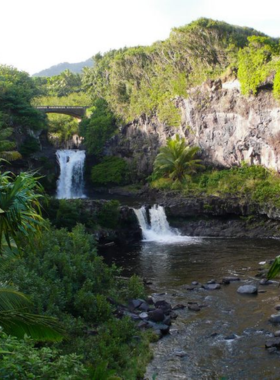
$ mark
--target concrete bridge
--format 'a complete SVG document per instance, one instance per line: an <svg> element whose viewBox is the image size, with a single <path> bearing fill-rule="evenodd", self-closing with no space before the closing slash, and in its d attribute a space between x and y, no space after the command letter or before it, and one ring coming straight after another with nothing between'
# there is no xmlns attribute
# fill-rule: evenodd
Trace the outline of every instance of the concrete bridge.
<svg viewBox="0 0 280 380"><path fill-rule="evenodd" d="M85 114L88 107L78 106L37 106L35 108L45 113L55 113L68 115L74 117L78 119L82 119L82 118Z"/></svg>

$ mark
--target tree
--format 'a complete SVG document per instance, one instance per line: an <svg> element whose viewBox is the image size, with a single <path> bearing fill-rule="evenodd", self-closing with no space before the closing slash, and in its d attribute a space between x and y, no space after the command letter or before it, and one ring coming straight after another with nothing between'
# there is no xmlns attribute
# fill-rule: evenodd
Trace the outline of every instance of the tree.
<svg viewBox="0 0 280 380"><path fill-rule="evenodd" d="M62 340L64 331L58 323L56 318L29 313L32 304L28 297L14 289L1 285L0 286L0 325L7 334L22 338L26 335L30 336L32 339L42 341L58 341Z"/></svg>
<svg viewBox="0 0 280 380"><path fill-rule="evenodd" d="M39 233L44 224L44 220L41 215L40 205L39 201L42 195L36 191L40 191L40 186L33 174L24 172L17 176L15 176L10 172L7 172L0 174L0 254L2 254L6 248L13 249L13 244L20 250L22 250L24 246L24 239L28 241L32 246L32 238L34 235Z"/></svg>
<svg viewBox="0 0 280 380"><path fill-rule="evenodd" d="M185 138L180 138L178 133L174 139L168 139L166 146L160 148L160 152L157 156L154 163L154 174L159 177L161 176L168 177L174 181L183 182L188 174L192 174L196 172L198 168L203 168L203 165L200 164L201 160L194 158L200 148L196 147L192 147L186 146Z"/></svg>
<svg viewBox="0 0 280 380"><path fill-rule="evenodd" d="M21 154L13 149L15 148L15 142L14 142L9 139L11 136L13 132L13 128L4 126L1 113L0 114L0 158L3 158L9 161L12 161L21 158Z"/></svg>

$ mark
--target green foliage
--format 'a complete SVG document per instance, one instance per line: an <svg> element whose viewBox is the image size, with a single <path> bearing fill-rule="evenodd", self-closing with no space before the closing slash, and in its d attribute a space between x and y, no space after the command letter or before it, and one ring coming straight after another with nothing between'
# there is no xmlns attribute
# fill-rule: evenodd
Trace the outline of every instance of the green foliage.
<svg viewBox="0 0 280 380"><path fill-rule="evenodd" d="M276 42L272 39L268 37L261 37L251 36L253 37L248 37L249 45L243 49L239 51L238 77L240 81L241 85L241 90L243 94L247 95L251 93L256 94L258 87L268 76L273 70L275 66L274 62L272 61L273 55L279 53L279 48Z"/></svg>
<svg viewBox="0 0 280 380"><path fill-rule="evenodd" d="M40 150L40 145L38 141L39 140L34 137L30 136L27 136L23 143L20 145L19 150L20 154L26 157L29 157Z"/></svg>
<svg viewBox="0 0 280 380"><path fill-rule="evenodd" d="M39 235L41 230L44 225L44 221L41 216L40 199L43 196L36 192L41 190L36 178L32 174L24 172L17 176L13 176L9 171L2 174L0 172L0 208L2 211L0 214L0 253L4 253L5 243L12 249L12 243L15 243L18 249L24 249L25 245L21 240L22 237L29 242L29 246L32 245L32 242L35 235Z"/></svg>
<svg viewBox="0 0 280 380"><path fill-rule="evenodd" d="M187 88L200 84L208 78L214 78L220 75L230 65L236 65L237 61L238 50L247 45L247 37L254 35L265 36L253 29L234 26L221 22L203 18L181 28L174 28L167 40L154 43L152 46L146 47L140 46L111 51L102 55L98 54L94 57L95 67L85 70L82 81L84 86L90 93L94 99L101 98L105 99L114 113L123 120L127 122L137 118L144 113L149 116L157 116L159 120L169 126L176 126L180 124L181 120L179 111L176 107L176 99L180 96L187 97Z"/></svg>
<svg viewBox="0 0 280 380"><path fill-rule="evenodd" d="M276 277L279 274L280 270L280 256L277 256L271 266L267 275L267 279L272 279Z"/></svg>
<svg viewBox="0 0 280 380"><path fill-rule="evenodd" d="M278 62L278 64L276 66L276 71L274 79L273 88L273 92L274 96L276 99L280 99L280 62Z"/></svg>
<svg viewBox="0 0 280 380"><path fill-rule="evenodd" d="M96 253L95 241L92 235L86 234L83 226L77 226L70 232L52 229L44 232L36 247L36 255L26 251L24 256L12 261L5 257L1 258L0 275L1 279L15 285L23 292L28 292L34 305L34 312L38 312L53 316L59 317L68 333L69 339L59 345L59 349L51 347L41 347L34 352L32 347L25 344L23 349L17 349L16 358L20 364L25 360L20 358L22 354L26 360L26 352L30 357L25 366L21 365L17 370L32 374L37 379L44 366L46 373L46 378L52 374L49 361L53 363L58 379L63 379L65 370L65 379L83 378L82 374L85 368L80 362L87 363L92 368L88 377L85 372L85 378L96 378L97 374L110 377L114 372L122 378L137 379L144 375L146 363L151 358L148 346L149 340L146 335L136 330L135 324L131 320L126 318L119 320L114 317L114 307L107 300L108 296L120 302L132 295L141 295L143 289L136 278L132 278L129 285L115 278L119 273L115 267L109 268ZM10 370L14 364L13 357L5 356L5 364ZM140 342L133 337L140 336ZM0 364L3 357L0 352Z"/></svg>
<svg viewBox="0 0 280 380"><path fill-rule="evenodd" d="M132 276L131 276L128 282L126 293L127 297L132 298L130 299L136 298L140 298L144 297L145 293L143 282L138 276L134 275Z"/></svg>
<svg viewBox="0 0 280 380"><path fill-rule="evenodd" d="M115 228L118 226L119 218L119 209L120 205L119 201L115 200L110 200L112 201L105 202L102 207L100 211L97 214L97 219L100 226L107 228Z"/></svg>
<svg viewBox="0 0 280 380"><path fill-rule="evenodd" d="M125 160L119 157L109 156L111 157L105 157L102 162L92 167L91 174L91 179L94 185L101 186L123 185L128 183L128 166Z"/></svg>
<svg viewBox="0 0 280 380"><path fill-rule="evenodd" d="M19 340L14 337L8 336L1 331L0 344L0 375L1 379L36 379L79 380L89 378L87 370L80 360L82 359L75 354L64 355L57 349L46 347L39 349L35 347L35 343L30 339L26 337L24 340Z"/></svg>
<svg viewBox="0 0 280 380"><path fill-rule="evenodd" d="M13 150L16 146L15 142L11 140L11 137L13 133L13 128L5 126L3 122L3 117L1 113L0 114L0 158L3 158L9 161L12 161L21 158L21 156L19 152Z"/></svg>
<svg viewBox="0 0 280 380"><path fill-rule="evenodd" d="M32 304L28 298L23 294L14 289L10 288L6 286L0 285L0 325L6 333L23 339L26 334L36 341L61 341L64 331L55 318L39 315L32 314L30 311Z"/></svg>
<svg viewBox="0 0 280 380"><path fill-rule="evenodd" d="M12 67L0 65L0 111L2 114L4 124L11 127L19 126L26 133L29 129L38 130L45 128L45 119L43 114L32 107L30 103L32 99L39 94L39 91L32 79L31 79L27 73L19 71Z"/></svg>
<svg viewBox="0 0 280 380"><path fill-rule="evenodd" d="M70 231L78 224L82 224L88 227L93 227L95 224L94 216L85 210L82 206L82 201L79 199L72 200L68 200L62 199L63 200L53 199L48 199L46 204L44 206L44 216L50 219L52 224L57 228L65 228Z"/></svg>
<svg viewBox="0 0 280 380"><path fill-rule="evenodd" d="M88 152L96 156L101 156L104 146L108 139L112 137L117 131L116 120L108 105L108 103L104 100L99 98L95 101L93 106L90 110L92 111L90 118L84 118L80 124L80 135L84 137L84 142Z"/></svg>
<svg viewBox="0 0 280 380"><path fill-rule="evenodd" d="M160 148L160 152L157 156L154 163L154 174L156 178L161 177L165 177L169 178L174 181L178 181L181 183L187 179L187 175L195 173L198 169L204 167L200 164L201 160L199 159L194 159L194 157L197 153L199 149L198 147L190 147L186 146L185 138L180 138L179 135L176 135L175 139L168 139L166 146Z"/></svg>

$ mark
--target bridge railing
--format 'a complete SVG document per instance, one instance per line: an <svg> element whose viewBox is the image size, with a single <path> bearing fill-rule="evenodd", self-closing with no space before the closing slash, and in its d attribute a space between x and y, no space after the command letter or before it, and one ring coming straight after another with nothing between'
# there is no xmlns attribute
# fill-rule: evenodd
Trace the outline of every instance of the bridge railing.
<svg viewBox="0 0 280 380"><path fill-rule="evenodd" d="M38 106L34 108L41 109L67 109L65 110L70 109L86 109L89 107L85 106Z"/></svg>

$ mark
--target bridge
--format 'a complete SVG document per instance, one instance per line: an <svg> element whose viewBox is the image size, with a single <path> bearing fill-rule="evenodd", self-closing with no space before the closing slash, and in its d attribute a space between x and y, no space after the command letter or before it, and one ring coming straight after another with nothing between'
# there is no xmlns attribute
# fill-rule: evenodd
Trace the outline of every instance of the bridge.
<svg viewBox="0 0 280 380"><path fill-rule="evenodd" d="M56 113L68 115L74 117L78 119L81 119L84 115L85 117L86 109L89 107L77 106L37 106L35 108L45 113Z"/></svg>

